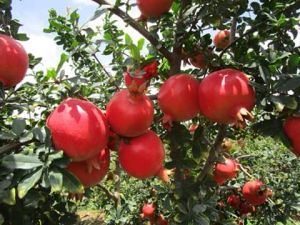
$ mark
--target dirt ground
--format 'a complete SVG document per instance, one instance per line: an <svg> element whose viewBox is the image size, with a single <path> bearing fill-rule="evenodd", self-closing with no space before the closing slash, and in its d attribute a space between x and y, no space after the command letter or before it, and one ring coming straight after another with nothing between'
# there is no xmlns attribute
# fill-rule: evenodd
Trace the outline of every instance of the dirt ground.
<svg viewBox="0 0 300 225"><path fill-rule="evenodd" d="M79 217L78 222L76 225L104 225L103 218L103 214L100 213L102 212L96 211L80 211L77 213Z"/></svg>

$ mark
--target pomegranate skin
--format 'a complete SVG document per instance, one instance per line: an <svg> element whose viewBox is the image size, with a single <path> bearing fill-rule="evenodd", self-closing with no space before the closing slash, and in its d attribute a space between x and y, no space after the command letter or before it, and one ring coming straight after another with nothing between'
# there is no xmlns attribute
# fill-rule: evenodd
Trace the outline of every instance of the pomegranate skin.
<svg viewBox="0 0 300 225"><path fill-rule="evenodd" d="M213 121L222 124L235 124L244 123L244 118L248 118L252 119L252 116L250 112L253 108L255 104L255 92L253 88L249 85L249 81L247 77L243 72L233 69L223 69L211 73L206 77L202 81L199 86L199 99L200 111L204 116Z"/></svg>
<svg viewBox="0 0 300 225"><path fill-rule="evenodd" d="M5 88L9 88L14 86L21 82L25 76L27 70L29 65L29 59L27 54L25 50L21 44L12 38L6 35L0 34L0 82L2 82Z"/></svg>
<svg viewBox="0 0 300 225"><path fill-rule="evenodd" d="M150 98L144 95L131 95L128 90L121 90L114 95L110 101L107 106L106 111L107 118L112 130L119 135L127 137L135 137L147 132L151 125L153 121L153 117L154 111L153 104Z"/></svg>
<svg viewBox="0 0 300 225"><path fill-rule="evenodd" d="M229 196L228 195L227 202L230 206L231 206L236 209L238 209L241 203L241 201L240 196L233 194Z"/></svg>
<svg viewBox="0 0 300 225"><path fill-rule="evenodd" d="M213 42L217 49L225 49L230 43L230 35L231 35L230 31L226 30L221 30L223 31L218 31L218 32L214 37Z"/></svg>
<svg viewBox="0 0 300 225"><path fill-rule="evenodd" d="M239 172L239 167L237 162L235 160L229 159L225 159L225 162L223 163L217 163L215 166L214 170L214 174L218 177L225 179L225 180L234 178L235 177L236 177L238 170Z"/></svg>
<svg viewBox="0 0 300 225"><path fill-rule="evenodd" d="M204 69L206 67L204 55L203 53L199 53L194 56L189 58L189 62L195 67L199 68L200 69Z"/></svg>
<svg viewBox="0 0 300 225"><path fill-rule="evenodd" d="M149 218L153 217L155 213L155 209L156 209L154 205L151 203L145 203L142 208L143 217L145 218Z"/></svg>
<svg viewBox="0 0 300 225"><path fill-rule="evenodd" d="M288 117L284 123L283 128L285 133L288 137L291 142L292 146L292 149L293 153L299 157L300 155L300 117L296 117L290 116L292 117Z"/></svg>
<svg viewBox="0 0 300 225"><path fill-rule="evenodd" d="M110 154L108 149L102 149L98 155L90 160L94 160L98 163L99 167L100 168L96 168L92 167L91 168L89 172L89 160L85 161L77 162L72 162L68 165L66 169L79 179L83 185L83 186L87 188L93 186L97 184L104 178L107 173L109 169L110 159Z"/></svg>
<svg viewBox="0 0 300 225"><path fill-rule="evenodd" d="M137 0L137 5L143 16L147 18L158 18L170 10L171 6L172 6L173 0Z"/></svg>
<svg viewBox="0 0 300 225"><path fill-rule="evenodd" d="M119 161L123 169L130 175L137 178L142 179L148 178L157 175L161 168L164 160L165 154L164 149L162 143L160 139L156 134L156 133L152 131L148 131L148 132L140 136L129 139L131 140L121 142L119 148Z"/></svg>
<svg viewBox="0 0 300 225"><path fill-rule="evenodd" d="M159 91L158 96L158 103L160 108L166 116L169 116L171 120L181 122L179 121L184 121L189 120L195 117L199 113L198 90L199 84L197 80L192 76L188 74L179 74L171 77L164 82Z"/></svg>
<svg viewBox="0 0 300 225"><path fill-rule="evenodd" d="M46 123L52 134L52 139L55 149L62 150L74 161L83 161L94 156L107 145L108 139L109 131L106 119L100 109L92 103L87 101L74 98L68 98L59 104L59 105L49 116Z"/></svg>
<svg viewBox="0 0 300 225"><path fill-rule="evenodd" d="M253 181L249 181L246 183L244 185L242 189L242 193L247 202L255 206L258 205L264 204L268 196L268 191L266 190L262 190L260 189L264 187L264 183L259 180L255 180Z"/></svg>

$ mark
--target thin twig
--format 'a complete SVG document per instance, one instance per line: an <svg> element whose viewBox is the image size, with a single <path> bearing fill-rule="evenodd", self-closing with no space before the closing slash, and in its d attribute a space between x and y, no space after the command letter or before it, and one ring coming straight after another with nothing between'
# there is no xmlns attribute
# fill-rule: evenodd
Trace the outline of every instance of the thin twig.
<svg viewBox="0 0 300 225"><path fill-rule="evenodd" d="M137 31L141 34L158 50L168 61L172 61L173 56L172 56L171 52L162 45L161 42L135 20L126 13L119 8L120 7L115 7L111 5L111 4L104 0L91 0L101 5L105 5L112 6L108 8L109 11L121 18L124 22L128 24Z"/></svg>
<svg viewBox="0 0 300 225"><path fill-rule="evenodd" d="M110 199L111 199L116 203L118 201L114 194L107 189L106 187L101 184L96 185L101 188Z"/></svg>
<svg viewBox="0 0 300 225"><path fill-rule="evenodd" d="M231 28L230 33L231 31L230 39L230 43L231 43L235 40L236 36L237 22L237 18L235 17L232 18Z"/></svg>
<svg viewBox="0 0 300 225"><path fill-rule="evenodd" d="M12 152L12 151L17 149L20 148L20 147L28 144L33 142L35 141L31 140L23 143L18 142L12 143L7 144L1 147L0 148L0 155Z"/></svg>

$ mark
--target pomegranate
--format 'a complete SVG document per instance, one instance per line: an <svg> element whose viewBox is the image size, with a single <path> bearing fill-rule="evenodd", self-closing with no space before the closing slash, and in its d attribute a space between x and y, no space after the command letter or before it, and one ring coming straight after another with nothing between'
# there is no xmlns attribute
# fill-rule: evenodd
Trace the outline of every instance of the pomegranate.
<svg viewBox="0 0 300 225"><path fill-rule="evenodd" d="M223 31L218 31L218 32L214 37L213 42L217 49L225 49L230 43L230 35L231 35L230 31L226 30L221 30Z"/></svg>
<svg viewBox="0 0 300 225"><path fill-rule="evenodd" d="M190 64L191 64L195 67L200 68L198 69L202 69L206 68L205 58L203 52L202 54L201 52L193 56L188 59Z"/></svg>
<svg viewBox="0 0 300 225"><path fill-rule="evenodd" d="M107 106L106 111L107 118L112 130L119 135L127 137L135 137L147 132L153 121L153 116L154 112L153 105L152 101L147 96L143 95L134 95L130 94L128 90L121 90L114 95L110 101Z"/></svg>
<svg viewBox="0 0 300 225"><path fill-rule="evenodd" d="M256 210L255 206L252 205L246 202L243 203L242 202L239 208L240 215L246 215L246 214L255 212Z"/></svg>
<svg viewBox="0 0 300 225"><path fill-rule="evenodd" d="M108 128L106 120L100 109L95 105L87 101L74 98L69 98L60 103L59 105L50 115L47 119L47 126L51 131L53 143L56 149L61 150L75 161L83 161L94 156L99 153L100 150L107 146L108 138Z"/></svg>
<svg viewBox="0 0 300 225"><path fill-rule="evenodd" d="M150 18L158 18L170 10L171 6L172 6L173 0L137 0L137 5L143 16L143 17Z"/></svg>
<svg viewBox="0 0 300 225"><path fill-rule="evenodd" d="M142 218L152 218L155 214L156 207L155 207L153 203L145 203L142 208Z"/></svg>
<svg viewBox="0 0 300 225"><path fill-rule="evenodd" d="M161 109L165 115L163 120L166 121L183 121L189 120L195 117L199 112L198 93L198 87L199 85L197 80L192 76L188 74L178 74L171 77L167 80L164 83L161 87L158 94L158 103Z"/></svg>
<svg viewBox="0 0 300 225"><path fill-rule="evenodd" d="M255 181L249 181L246 183L244 185L242 189L242 193L247 202L253 205L260 205L266 202L266 200L268 196L271 192L269 189L267 189L265 185L262 181L258 180L253 180Z"/></svg>
<svg viewBox="0 0 300 225"><path fill-rule="evenodd" d="M152 78L157 76L157 73L158 61L152 61L154 62L148 64L141 69L137 69L132 72L130 67L124 74L124 78L125 84L130 93L135 94L143 94L149 85L151 77Z"/></svg>
<svg viewBox="0 0 300 225"><path fill-rule="evenodd" d="M236 209L238 209L241 203L241 201L240 196L233 194L231 195L227 198L227 203L231 206Z"/></svg>
<svg viewBox="0 0 300 225"><path fill-rule="evenodd" d="M126 140L121 141L119 148L119 161L123 169L130 175L137 178L142 179L148 178L152 176L159 175L163 169L162 165L164 160L165 154L164 149L162 143L160 139L156 134L156 133L152 131L148 131L148 132L144 134L126 141Z"/></svg>
<svg viewBox="0 0 300 225"><path fill-rule="evenodd" d="M224 178L214 173L213 178L215 182L219 185L223 185L226 181L227 179Z"/></svg>
<svg viewBox="0 0 300 225"><path fill-rule="evenodd" d="M4 88L8 88L12 87L16 85L21 81L22 81L25 76L27 69L29 65L29 59L27 54L25 50L21 44L12 38L6 35L0 34L0 80L3 84Z"/></svg>
<svg viewBox="0 0 300 225"><path fill-rule="evenodd" d="M157 225L168 225L169 223L167 219L165 218L163 214L159 214L157 220Z"/></svg>
<svg viewBox="0 0 300 225"><path fill-rule="evenodd" d="M300 117L296 117L290 116L292 117L287 118L283 125L284 131L287 136L290 140L292 145L292 151L298 156L300 156Z"/></svg>
<svg viewBox="0 0 300 225"><path fill-rule="evenodd" d="M202 81L199 86L199 98L200 112L205 116L211 120L223 124L234 124L242 129L246 124L246 119L253 119L252 114L248 111L251 111L254 106L255 102L255 93L253 88L249 85L249 81L247 77L243 72L233 69L224 69L210 73L207 77L205 77Z"/></svg>
<svg viewBox="0 0 300 225"><path fill-rule="evenodd" d="M84 187L90 187L95 185L101 181L107 173L109 169L110 159L110 157L109 150L105 148L101 150L99 154L92 158L85 161L77 162L72 162L65 168L80 180Z"/></svg>
<svg viewBox="0 0 300 225"><path fill-rule="evenodd" d="M214 173L218 178L222 178L226 180L232 179L232 178L236 177L237 173L239 170L239 164L234 160L226 158L224 163L217 163L214 168Z"/></svg>

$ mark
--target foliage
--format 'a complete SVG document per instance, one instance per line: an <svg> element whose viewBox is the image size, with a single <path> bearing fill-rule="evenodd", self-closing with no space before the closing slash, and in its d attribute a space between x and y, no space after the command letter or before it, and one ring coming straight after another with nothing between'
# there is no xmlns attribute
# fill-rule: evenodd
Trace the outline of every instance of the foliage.
<svg viewBox="0 0 300 225"><path fill-rule="evenodd" d="M221 0L205 1L200 0L174 1L171 11L162 16L159 20L152 20L145 25L136 21L127 15L134 9L134 2L117 0L112 7L101 0L92 20L101 17L103 24L95 29L85 24L81 26L79 13L75 10L64 16L58 15L54 9L49 10L49 26L43 30L47 33L54 33L56 43L62 46L64 51L56 68L49 68L42 71L34 68L42 60L30 55L30 68L27 75L32 80L9 90L0 89L0 224L74 224L75 219L76 203L67 199L68 192L75 193L83 193L83 188L79 181L64 169L70 160L61 152L53 149L50 132L45 126L46 118L56 105L67 97L76 97L89 100L103 109L114 92L123 86L122 80L123 72L129 67L138 68L144 63L155 58L159 61L159 77L152 82L150 91L156 94L157 88L171 75L178 73L191 73L201 81L207 73L226 67L232 67L243 71L249 75L257 94L255 113L255 122L250 124L247 129L242 131L212 123L202 116L183 123L174 123L171 131L166 131L160 123L162 114L156 104L155 120L152 128L163 141L167 157L164 167L177 169L170 184L164 185L156 178L145 180L138 180L128 177L119 167L116 153L112 154L111 172L106 181L92 189L86 190L85 197L79 207L97 209L101 208L106 214L105 219L107 224L140 224L144 222L139 216L141 204L148 201L156 203L159 211L164 214L172 224L235 224L243 219L246 224L272 224L277 223L288 224L299 219L299 183L296 179L299 175L298 160L279 144L278 138L289 148L291 144L281 129L285 118L290 115L299 115L300 91L299 66L300 60L299 48L296 48L294 41L298 34L299 14L299 2L295 0L281 1L249 1L243 0L225 1ZM263 180L274 190L274 195L250 217L240 218L238 214L227 206L221 209L217 202L225 200L231 190L241 186L246 181L255 177ZM238 177L226 186L217 187L212 178L212 167L214 162L220 160L223 155L238 158L245 169ZM12 18L10 0L0 0L0 32L8 34L19 40L26 40L26 35L18 33L20 23ZM195 54L194 50L207 52L206 68L201 70L190 67L181 67L181 62L184 58L183 52ZM235 35L233 42L223 50L213 49L211 45L213 31L229 28ZM246 148L235 143L233 152L223 152L215 148L225 136L237 141L246 137ZM129 25L140 31L145 38L136 40L119 27L113 15L119 16ZM201 124L193 135L188 129L192 122ZM111 59L109 70L101 60L104 56ZM74 74L67 74L63 68L66 64L70 65ZM271 139L262 139L256 132L275 138L275 142Z"/></svg>

